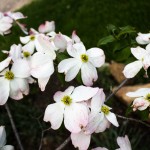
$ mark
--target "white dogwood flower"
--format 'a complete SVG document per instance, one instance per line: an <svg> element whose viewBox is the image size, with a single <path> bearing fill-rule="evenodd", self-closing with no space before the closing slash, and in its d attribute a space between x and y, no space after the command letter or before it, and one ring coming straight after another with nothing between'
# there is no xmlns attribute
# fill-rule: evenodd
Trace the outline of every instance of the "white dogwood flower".
<svg viewBox="0 0 150 150"><path fill-rule="evenodd" d="M13 99L18 100L23 98L23 94L27 95L29 92L29 87L27 79L30 75L30 70L28 62L24 60L21 59L17 59L13 64L10 70L7 68L0 72L0 105L4 105L9 97L11 97Z"/></svg>
<svg viewBox="0 0 150 150"><path fill-rule="evenodd" d="M134 56L137 60L138 58L138 60L131 63L125 66L124 70L123 71L124 76L127 78L133 78L142 68L143 67L146 71L150 65L150 47L148 46L147 45L146 49L144 49L138 46L139 47L133 48L131 48L131 52Z"/></svg>
<svg viewBox="0 0 150 150"><path fill-rule="evenodd" d="M82 42L71 45L73 44L71 43L69 43L67 49L68 54L72 57L61 61L58 66L58 72L61 73L65 73L65 81L70 81L74 79L76 77L80 70L81 68L81 77L84 84L84 85L91 86L94 84L92 83L98 79L98 77L96 67L100 67L104 64L105 58L105 56L103 50L98 48L92 48L86 51L85 47Z"/></svg>
<svg viewBox="0 0 150 150"><path fill-rule="evenodd" d="M136 38L137 43L142 44L142 45L149 44L150 42L150 33L142 34L144 33L138 33L138 36Z"/></svg>
<svg viewBox="0 0 150 150"><path fill-rule="evenodd" d="M105 131L106 128L109 128L111 122L114 126L118 127L119 125L115 114L110 111L111 109L110 107L104 104L105 99L105 95L102 89L99 89L99 90L96 95L92 98L91 103L91 113L93 113L93 116L97 117L94 119L98 121L93 122L93 125L92 126L96 125L97 126L95 132L97 133Z"/></svg>
<svg viewBox="0 0 150 150"><path fill-rule="evenodd" d="M48 122L48 120L51 124L51 128L57 130L61 125L64 117L64 122L66 129L73 133L78 133L81 131L82 127L84 127L87 125L88 121L88 110L87 106L83 103L80 103L87 100L94 96L97 93L98 89L99 88L93 88L89 87L81 86L75 88L72 86L71 86L68 88L63 92L59 91L55 93L54 98L54 99L56 103L48 105L45 111L44 117L44 121Z"/></svg>
<svg viewBox="0 0 150 150"><path fill-rule="evenodd" d="M42 33L49 33L55 31L55 22L54 21L48 22L50 21L45 21L45 24L41 24L38 29L39 32Z"/></svg>
<svg viewBox="0 0 150 150"><path fill-rule="evenodd" d="M14 150L14 147L11 145L6 145L6 134L5 127L4 126L0 126L0 150Z"/></svg>
<svg viewBox="0 0 150 150"><path fill-rule="evenodd" d="M133 110L134 111L138 110L137 109L141 111L147 109L148 106L149 108L150 104L150 88L143 88L139 89L137 91L133 92L128 92L126 95L130 97L135 97L135 100L133 102L133 106L132 104Z"/></svg>

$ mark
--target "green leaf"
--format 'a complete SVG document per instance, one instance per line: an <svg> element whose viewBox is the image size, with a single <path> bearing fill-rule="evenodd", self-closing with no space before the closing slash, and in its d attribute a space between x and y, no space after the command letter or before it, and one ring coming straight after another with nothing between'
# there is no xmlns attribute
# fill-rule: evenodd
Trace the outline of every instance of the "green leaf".
<svg viewBox="0 0 150 150"><path fill-rule="evenodd" d="M131 113L133 112L133 108L131 107L132 105L132 101L131 103L128 107L125 114L126 117Z"/></svg>
<svg viewBox="0 0 150 150"><path fill-rule="evenodd" d="M140 111L137 112L141 119L144 120L148 120L149 116L149 110L147 108L146 110Z"/></svg>
<svg viewBox="0 0 150 150"><path fill-rule="evenodd" d="M117 39L114 38L114 36L110 35L108 36L107 36L103 38L100 39L98 43L98 46L105 45L109 43L113 42Z"/></svg>
<svg viewBox="0 0 150 150"><path fill-rule="evenodd" d="M130 47L127 47L125 48L120 51L114 54L116 55L114 57L116 61L125 61L127 58L128 60L128 58L130 55L131 54Z"/></svg>
<svg viewBox="0 0 150 150"><path fill-rule="evenodd" d="M115 34L115 31L119 29L114 25L110 24L107 26L108 33L109 32L111 35L112 33Z"/></svg>
<svg viewBox="0 0 150 150"><path fill-rule="evenodd" d="M56 58L59 63L61 61L68 58L67 54L65 53L59 52L61 53L57 53L57 58Z"/></svg>

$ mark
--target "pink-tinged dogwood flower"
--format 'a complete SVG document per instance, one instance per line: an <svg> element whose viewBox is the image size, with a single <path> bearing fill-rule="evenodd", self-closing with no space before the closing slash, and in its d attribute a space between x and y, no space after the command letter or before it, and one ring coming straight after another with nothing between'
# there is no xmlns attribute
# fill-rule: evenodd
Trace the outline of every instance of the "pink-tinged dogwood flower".
<svg viewBox="0 0 150 150"><path fill-rule="evenodd" d="M10 17L6 16L4 16L4 14L0 12L0 34L2 35L10 33L10 29L12 26L13 21Z"/></svg>
<svg viewBox="0 0 150 150"><path fill-rule="evenodd" d="M137 43L144 45L149 44L150 42L150 33L145 34L141 33L138 33L138 36L136 38Z"/></svg>
<svg viewBox="0 0 150 150"><path fill-rule="evenodd" d="M133 111L136 111L137 109L141 111L147 109L148 106L149 108L150 104L150 88L143 88L139 89L137 91L133 92L128 92L126 95L130 97L135 97L136 98L133 102L132 108L133 106Z"/></svg>
<svg viewBox="0 0 150 150"><path fill-rule="evenodd" d="M105 95L102 89L99 89L99 90L96 95L92 98L91 103L91 113L95 114L95 116L96 118L99 117L103 119L95 119L98 120L93 123L96 124L97 128L96 127L95 133L97 133L102 132L106 130L106 128L109 128L111 122L114 126L118 127L119 125L115 114L110 111L111 109L110 107L104 104L105 99Z"/></svg>
<svg viewBox="0 0 150 150"><path fill-rule="evenodd" d="M0 149L3 150L14 150L14 147L11 145L6 145L6 134L5 127L4 126L0 126Z"/></svg>
<svg viewBox="0 0 150 150"><path fill-rule="evenodd" d="M39 32L42 33L49 33L53 31L55 31L55 22L54 21L48 22L50 21L45 21L45 24L41 24L38 29Z"/></svg>
<svg viewBox="0 0 150 150"><path fill-rule="evenodd" d="M29 92L29 87L27 79L30 75L30 70L28 62L25 60L17 59L13 64L10 70L7 68L1 72L0 73L0 105L4 105L9 97L11 97L13 99L18 100L23 98L23 94L27 95Z"/></svg>
<svg viewBox="0 0 150 150"><path fill-rule="evenodd" d="M64 122L66 129L73 133L79 133L82 129L82 127L84 127L87 125L88 121L88 107L83 103L79 103L89 99L95 95L97 93L98 89L99 88L93 88L89 87L81 86L75 88L72 85L63 92L59 91L55 93L54 98L54 99L56 103L48 105L45 111L44 120L44 121L48 122L48 120L51 124L51 128L57 130L61 125L64 117Z"/></svg>
<svg viewBox="0 0 150 150"><path fill-rule="evenodd" d="M53 45L52 46L51 42L43 38L43 36L39 36L37 39L40 49L39 47L38 52L34 53L34 56L33 54L30 60L31 72L31 74L32 76L38 79L39 86L43 92L45 89L45 87L49 80L51 75L53 74L54 70L53 60L57 57L56 56Z"/></svg>
<svg viewBox="0 0 150 150"><path fill-rule="evenodd" d="M121 148L115 149L118 150L132 150L130 141L129 140L127 135L124 136L126 137L117 137L117 142L120 147ZM102 147L104 148L100 147L98 147L91 150L107 150L109 149Z"/></svg>
<svg viewBox="0 0 150 150"><path fill-rule="evenodd" d="M8 16L14 20L24 19L28 17L24 16L21 12L6 12L5 15Z"/></svg>
<svg viewBox="0 0 150 150"><path fill-rule="evenodd" d="M123 73L126 78L133 78L142 68L143 67L146 71L150 65L150 47L148 46L147 45L146 50L138 46L138 47L135 48L131 48L131 52L134 56L134 57L138 59L138 60L131 63L125 66L124 71L123 69Z"/></svg>
<svg viewBox="0 0 150 150"><path fill-rule="evenodd" d="M67 81L67 82L72 80L76 77L80 70L81 68L81 77L84 84L84 85L91 86L94 84L92 83L98 79L98 77L96 67L100 67L104 64L105 60L105 56L103 50L98 48L92 48L86 51L85 47L82 42L71 45L73 44L72 43L68 44L67 50L68 54L73 58L69 58L61 61L58 66L58 72L61 73L65 73L65 81Z"/></svg>
<svg viewBox="0 0 150 150"><path fill-rule="evenodd" d="M88 123L87 125L82 127L82 130L78 133L71 133L71 137L72 143L73 144L75 148L79 148L79 150L87 150L90 144L92 132L93 134L96 131L97 127L99 124L99 122L101 122L103 118L99 113L95 116L95 115L93 116L90 112L89 114Z"/></svg>

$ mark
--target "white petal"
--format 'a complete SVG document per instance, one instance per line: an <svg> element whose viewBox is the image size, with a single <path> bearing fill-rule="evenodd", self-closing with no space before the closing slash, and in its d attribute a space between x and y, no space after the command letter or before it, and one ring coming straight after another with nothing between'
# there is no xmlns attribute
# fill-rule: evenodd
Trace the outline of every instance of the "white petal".
<svg viewBox="0 0 150 150"><path fill-rule="evenodd" d="M30 76L30 69L29 64L26 60L18 59L13 63L11 70L14 74L16 76L14 77L22 78L26 78Z"/></svg>
<svg viewBox="0 0 150 150"><path fill-rule="evenodd" d="M33 54L35 47L35 45L33 41L31 41L22 47L24 53L25 52L30 52L28 53Z"/></svg>
<svg viewBox="0 0 150 150"><path fill-rule="evenodd" d="M4 126L0 126L0 148L4 146L6 143L6 134L5 127Z"/></svg>
<svg viewBox="0 0 150 150"><path fill-rule="evenodd" d="M98 126L95 132L96 133L104 132L106 129L110 127L110 123L106 118L103 113L100 114L104 116L102 120Z"/></svg>
<svg viewBox="0 0 150 150"><path fill-rule="evenodd" d="M41 90L41 91L45 91L45 88L50 78L50 77L46 78L38 78L38 83Z"/></svg>
<svg viewBox="0 0 150 150"><path fill-rule="evenodd" d="M6 68L6 66L7 68L10 63L11 59L11 57L9 57L7 58L1 62L0 63L0 72Z"/></svg>
<svg viewBox="0 0 150 150"><path fill-rule="evenodd" d="M46 33L50 32L55 31L55 22L54 21L48 22L50 21L45 21L45 24L41 24L38 29L39 32L42 33Z"/></svg>
<svg viewBox="0 0 150 150"><path fill-rule="evenodd" d="M136 58L139 60L145 59L144 58L148 53L146 50L138 46L139 47L133 48L131 48L131 52L134 56Z"/></svg>
<svg viewBox="0 0 150 150"><path fill-rule="evenodd" d="M65 72L65 73L70 69L75 66L79 63L77 59L73 58L68 58L70 59L65 59L61 61L58 65L58 72L61 73Z"/></svg>
<svg viewBox="0 0 150 150"><path fill-rule="evenodd" d="M36 78L47 78L51 76L53 74L54 70L53 62L51 58L50 59L49 55L38 52L34 54L31 59L31 75Z"/></svg>
<svg viewBox="0 0 150 150"><path fill-rule="evenodd" d="M81 69L81 74L82 80L84 84L84 85L88 86L92 86L94 81L96 81L98 78L97 71L95 67L90 63L89 62L87 63L83 63Z"/></svg>
<svg viewBox="0 0 150 150"><path fill-rule="evenodd" d="M123 71L124 76L127 78L133 78L141 69L143 65L141 61L135 61L131 63L127 65L126 65Z"/></svg>
<svg viewBox="0 0 150 150"><path fill-rule="evenodd" d="M74 146L74 147L79 149L80 150L87 150L90 144L91 137L90 133L89 135L85 134L82 132L78 133L74 134L76 133L71 133L71 137L72 143Z"/></svg>
<svg viewBox="0 0 150 150"><path fill-rule="evenodd" d="M3 78L5 77L0 77L0 105L4 105L8 99L9 95L10 88L9 85L9 81L5 79Z"/></svg>
<svg viewBox="0 0 150 150"><path fill-rule="evenodd" d="M105 62L105 56L103 50L99 48L92 48L88 50L87 49L87 53L89 57L89 61L96 67L101 67Z"/></svg>
<svg viewBox="0 0 150 150"><path fill-rule="evenodd" d="M101 108L104 103L105 99L105 95L103 91L103 89L99 89L95 96L92 98L91 103L91 111L92 113L96 112L96 113L100 111Z"/></svg>
<svg viewBox="0 0 150 150"><path fill-rule="evenodd" d="M150 43L150 33L146 34L138 33L138 37L137 35L136 40L139 44L145 44L143 45Z"/></svg>
<svg viewBox="0 0 150 150"><path fill-rule="evenodd" d="M59 91L55 93L54 98L53 96L54 100L55 101L57 102L61 101L61 100L63 97L68 95L69 96L70 96L74 89L74 87L73 86L69 86L64 92Z"/></svg>
<svg viewBox="0 0 150 150"><path fill-rule="evenodd" d="M98 88L95 88L83 86L79 86L75 88L71 96L72 97L74 102L79 102L83 101L88 100L94 96L98 91Z"/></svg>
<svg viewBox="0 0 150 150"><path fill-rule="evenodd" d="M109 150L107 148L103 147L99 147L91 149L92 150Z"/></svg>
<svg viewBox="0 0 150 150"><path fill-rule="evenodd" d="M79 61L76 65L71 68L66 72L65 81L68 81L66 82L73 80L77 75L78 74L81 67L82 63Z"/></svg>
<svg viewBox="0 0 150 150"><path fill-rule="evenodd" d="M105 116L101 114L103 113L97 113L96 115L94 114L95 115L91 114L89 116L89 120L87 125L85 129L85 133L90 134L94 133L98 127L101 121L102 121L104 117Z"/></svg>
<svg viewBox="0 0 150 150"><path fill-rule="evenodd" d="M76 43L77 43L81 42L80 38L77 36L76 31L73 31L72 34L72 40Z"/></svg>
<svg viewBox="0 0 150 150"><path fill-rule="evenodd" d="M26 79L22 79L16 78L10 81L10 96L12 99L19 100L23 98L23 94L27 95L29 92L29 87L28 83Z"/></svg>
<svg viewBox="0 0 150 150"><path fill-rule="evenodd" d="M126 93L127 96L132 97L137 97L146 96L149 92L150 94L150 88L141 88L133 92L130 92Z"/></svg>
<svg viewBox="0 0 150 150"><path fill-rule="evenodd" d="M85 54L86 52L86 50L84 45L81 41L80 43L77 43L73 45L73 46L79 54Z"/></svg>
<svg viewBox="0 0 150 150"><path fill-rule="evenodd" d="M66 129L67 129L71 132L73 133L77 133L81 131L81 128L86 126L88 122L88 110L86 106L82 104L78 103L72 103L71 105L65 108L64 118L64 122Z"/></svg>
<svg viewBox="0 0 150 150"><path fill-rule="evenodd" d="M118 127L119 125L115 114L111 112L110 112L106 115L105 115L108 120L115 126Z"/></svg>
<svg viewBox="0 0 150 150"><path fill-rule="evenodd" d="M17 44L13 44L10 49L9 55L12 59L14 61L17 59L21 59L21 56L22 48L21 44L15 45Z"/></svg>
<svg viewBox="0 0 150 150"><path fill-rule="evenodd" d="M15 150L14 147L15 146L10 145L6 145L2 147L1 150Z"/></svg>
<svg viewBox="0 0 150 150"><path fill-rule="evenodd" d="M45 111L44 117L44 121L47 122L49 121L51 124L51 128L55 130L59 128L61 126L63 119L64 110L64 106L61 102L57 102L59 103L56 103L48 105Z"/></svg>
<svg viewBox="0 0 150 150"><path fill-rule="evenodd" d="M124 137L119 137L117 138L117 142L120 147L120 150L132 150L130 142L127 135Z"/></svg>
<svg viewBox="0 0 150 150"><path fill-rule="evenodd" d="M37 37L37 40L35 40L35 44L37 51L48 54L50 58L54 60L56 58L56 54L54 50L55 50L55 48L51 42L50 42L48 37L41 35Z"/></svg>
<svg viewBox="0 0 150 150"><path fill-rule="evenodd" d="M27 37L20 37L20 39L21 43L25 44L29 42L30 40L30 36L25 36Z"/></svg>
<svg viewBox="0 0 150 150"><path fill-rule="evenodd" d="M54 38L54 43L56 47L62 50L65 50L67 47L67 41L66 40L61 33L57 34L56 34Z"/></svg>

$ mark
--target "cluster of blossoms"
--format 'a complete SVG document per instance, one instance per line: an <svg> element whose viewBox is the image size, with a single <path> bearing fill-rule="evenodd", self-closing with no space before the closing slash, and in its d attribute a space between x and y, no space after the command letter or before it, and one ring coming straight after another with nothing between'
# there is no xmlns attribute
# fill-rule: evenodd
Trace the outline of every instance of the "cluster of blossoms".
<svg viewBox="0 0 150 150"><path fill-rule="evenodd" d="M6 134L5 127L4 126L0 126L0 150L14 150L14 147L11 145L6 145Z"/></svg>
<svg viewBox="0 0 150 150"><path fill-rule="evenodd" d="M29 35L20 38L20 44L14 44L11 46L9 51L3 50L2 52L6 54L7 58L0 63L0 105L4 105L7 101L9 97L16 100L22 99L24 95L29 95L29 84L35 83L37 80L40 90L44 91L51 76L55 70L59 73L64 73L66 82L73 80L80 72L83 85L77 87L69 86L64 92L60 91L56 92L53 98L54 98L55 103L48 105L45 111L44 118L44 122L51 122L51 128L55 130L59 129L63 121L66 129L71 133L72 144L82 150L87 150L90 144L92 134L103 132L112 124L118 128L119 125L115 114L111 112L111 108L105 104L105 95L102 88L95 87L91 87L98 78L97 68L101 67L105 62L105 58L104 51L99 48L91 48L87 50L81 40L74 30L71 37L69 37L61 33L55 33L55 25L54 21L47 21L39 26L38 30L31 28L29 32L26 31L23 25L15 20L26 18L19 12L15 13L9 12L6 13L0 13L0 34L3 35L10 33L10 30L14 21L18 24L23 31ZM129 64L124 68L123 72L126 78L133 78L143 67L146 72L150 64L150 34L141 34L140 32L136 39L139 44L147 44L145 49L141 47L131 48L131 52L138 60ZM150 88L144 88L136 91L127 93L127 96L131 97L135 97L135 99L132 106L134 111L147 109L150 105ZM117 142L120 147L120 150L131 150L131 145L127 136L117 138ZM5 150L5 139L6 135L4 127L0 127L0 149ZM57 54L63 52L67 53L67 58L61 60L55 68L54 61L57 60ZM92 150L106 150L108 149L99 147ZM11 146L6 149L14 150Z"/></svg>
<svg viewBox="0 0 150 150"><path fill-rule="evenodd" d="M148 77L147 72L148 67L149 69L150 63L150 33L145 34L139 33L138 32L138 36L136 38L137 43L142 45L146 45L146 47L145 49L139 46L135 48L131 48L131 52L134 56L138 60L131 63L125 66L123 73L126 78L132 78L136 76L139 71L143 68L146 72L146 76ZM132 97L136 97L136 98L133 102L132 108L133 106L133 111L139 110L141 111L147 109L150 105L150 88L142 88L134 92L130 92L126 94L127 96Z"/></svg>
<svg viewBox="0 0 150 150"><path fill-rule="evenodd" d="M8 34L12 31L10 30L12 27L14 22L16 22L19 27L25 32L25 28L24 25L19 23L18 20L26 18L22 13L18 12L12 13L14 12L6 12L4 13L0 12L0 34L3 35Z"/></svg>
<svg viewBox="0 0 150 150"><path fill-rule="evenodd" d="M83 86L79 86L75 88L72 85L63 92L60 91L56 92L54 96L54 100L56 103L48 105L46 109L44 117L44 121L48 122L48 120L51 124L51 128L55 130L59 128L61 125L64 118L64 124L67 130L68 129L71 133L71 139L74 146L79 148L81 150L85 150L89 148L92 133L98 133L103 132L108 128L109 128L111 123L117 127L119 126L115 114L110 111L111 109L110 107L104 104L105 100L105 95L103 91L103 89L95 88Z"/></svg>

